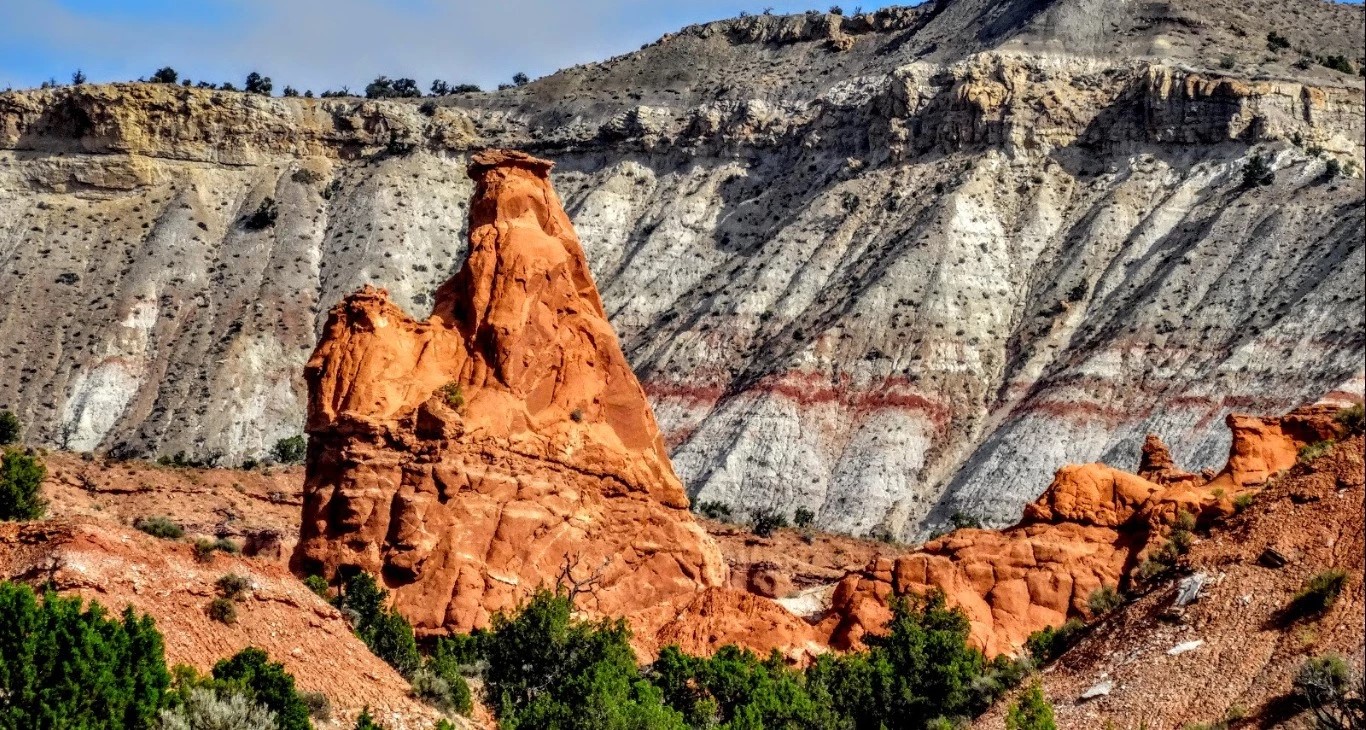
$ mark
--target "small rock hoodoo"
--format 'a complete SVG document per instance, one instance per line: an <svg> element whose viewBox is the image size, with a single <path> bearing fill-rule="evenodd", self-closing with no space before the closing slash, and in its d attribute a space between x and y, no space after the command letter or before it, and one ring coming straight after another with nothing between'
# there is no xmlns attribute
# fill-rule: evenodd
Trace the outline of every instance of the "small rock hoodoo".
<svg viewBox="0 0 1366 730"><path fill-rule="evenodd" d="M653 414L607 319L578 239L547 177L553 164L516 151L488 151L474 156L468 171L477 184L470 212L468 260L458 274L439 289L431 317L418 321L390 302L385 291L368 287L335 305L307 368L309 449L301 538L292 560L295 571L336 578L359 569L381 575L394 594L395 605L422 634L486 626L493 612L513 609L539 586L550 586L565 569L576 579L594 578L595 589L581 608L604 615L638 617L655 628L672 617L658 607L684 604L703 590L724 584L726 567L715 544L693 520L684 488L672 468Z"/></svg>

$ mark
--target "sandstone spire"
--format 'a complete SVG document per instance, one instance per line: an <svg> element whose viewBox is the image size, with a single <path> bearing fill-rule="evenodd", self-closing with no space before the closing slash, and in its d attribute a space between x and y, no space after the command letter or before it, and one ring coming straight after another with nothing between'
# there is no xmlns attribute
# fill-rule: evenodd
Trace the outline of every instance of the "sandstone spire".
<svg viewBox="0 0 1366 730"><path fill-rule="evenodd" d="M462 270L438 291L434 311L426 321L415 320L389 301L385 291L366 287L331 310L324 334L307 367L310 442L302 533L293 561L296 571L332 577L359 569L382 575L402 611L421 633L484 626L494 611L513 608L538 586L551 584L568 561L577 565L576 578L599 573L602 582L583 608L618 617L679 600L724 581L725 566L715 545L692 519L683 487L672 468L650 408L608 322L580 245L547 177L552 164L518 152L492 151L475 155L468 169L477 186L470 210L470 253Z"/></svg>

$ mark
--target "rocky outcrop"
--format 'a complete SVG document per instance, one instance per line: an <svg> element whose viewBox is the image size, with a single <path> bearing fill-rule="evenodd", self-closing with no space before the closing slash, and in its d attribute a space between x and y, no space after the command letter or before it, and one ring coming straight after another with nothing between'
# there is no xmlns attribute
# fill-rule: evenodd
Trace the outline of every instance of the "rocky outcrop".
<svg viewBox="0 0 1366 730"><path fill-rule="evenodd" d="M1079 643L1039 675L1061 730L1082 730L1144 718L1175 728L1218 723L1238 716L1247 727L1312 727L1314 721L1299 703L1285 701L1292 694L1295 675L1306 659L1336 653L1360 673L1364 663L1366 597L1363 593L1363 521L1366 517L1362 436L1343 439L1317 458L1295 464L1282 476L1258 491L1252 504L1236 516L1217 522L1191 546L1176 577L1157 583L1084 634ZM1333 568L1347 574L1340 596L1322 614L1300 622L1288 622L1284 611L1312 577ZM976 730L1003 730L1008 700L972 724ZM1199 582L1200 591L1186 590Z"/></svg>
<svg viewBox="0 0 1366 730"><path fill-rule="evenodd" d="M1128 587L1142 561L1153 555L1183 511L1200 524L1235 513L1233 502L1240 494L1262 488L1272 477L1294 466L1299 448L1340 434L1336 408L1308 407L1279 418L1228 417L1234 443L1225 470L1208 481L1183 474L1163 454L1160 439L1149 439L1144 464L1146 473L1160 478L1180 473L1180 478L1155 481L1099 464L1063 467L1041 497L1027 507L1022 522L1004 531L965 529L928 542L917 552L892 559L881 557L843 579L833 594L831 612L819 626L835 648L854 648L869 631L877 631L890 618L889 597L939 589L970 617L973 641L990 656L1017 651L1032 632L1089 613L1088 599L1096 589Z"/></svg>
<svg viewBox="0 0 1366 730"><path fill-rule="evenodd" d="M431 317L416 321L392 303L383 290L367 289L333 307L321 341L308 364L310 441L301 539L293 559L297 571L335 578L359 569L383 576L400 611L424 633L485 627L494 612L514 610L535 588L552 586L558 577L590 587L583 607L602 616L629 616L723 584L727 574L718 549L688 512L688 498L670 463L648 403L607 321L579 242L548 181L550 163L519 153L495 151L474 155L468 172L477 184L471 208L469 257L460 272L438 291Z"/></svg>

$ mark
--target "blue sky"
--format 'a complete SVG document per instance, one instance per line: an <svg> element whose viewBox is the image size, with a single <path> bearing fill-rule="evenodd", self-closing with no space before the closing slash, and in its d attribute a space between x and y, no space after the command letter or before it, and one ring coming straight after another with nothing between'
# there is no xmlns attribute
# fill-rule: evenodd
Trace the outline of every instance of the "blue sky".
<svg viewBox="0 0 1366 730"><path fill-rule="evenodd" d="M779 0L360 0L0 0L4 7L0 33L0 89L33 87L50 78L66 83L77 67L93 82L137 79L167 64L195 80L231 81L240 87L246 74L255 69L274 79L276 94L285 84L316 91L348 85L356 91L376 75L416 78L424 91L432 78L494 86L520 70L537 77L565 67L630 51L684 25L772 8L779 13L828 8L830 4ZM893 3L863 2L866 11Z"/></svg>

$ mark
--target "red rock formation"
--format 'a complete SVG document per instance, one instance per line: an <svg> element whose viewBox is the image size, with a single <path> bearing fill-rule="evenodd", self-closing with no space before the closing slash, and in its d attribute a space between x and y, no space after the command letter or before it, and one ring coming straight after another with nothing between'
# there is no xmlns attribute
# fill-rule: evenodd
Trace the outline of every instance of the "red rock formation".
<svg viewBox="0 0 1366 730"><path fill-rule="evenodd" d="M431 317L416 321L389 301L384 291L368 288L336 305L307 368L310 442L301 539L292 561L296 571L330 577L361 569L383 576L399 610L424 633L485 627L494 611L513 609L537 587L551 585L568 560L576 563L575 578L597 575L602 580L580 607L605 616L634 616L651 607L685 604L701 590L725 583L727 569L714 543L692 518L645 396L619 348L574 232L546 176L552 164L514 151L477 154L468 169L477 186L471 209L469 258L460 272L439 290ZM638 636L648 637L671 617L655 612L652 626L635 625Z"/></svg>
<svg viewBox="0 0 1366 730"><path fill-rule="evenodd" d="M1211 480L1178 471L1161 441L1149 436L1141 467L1148 479L1101 464L1062 467L1046 491L1027 507L1021 523L1003 531L965 529L926 543L918 552L893 559L877 558L861 571L847 575L836 588L830 612L817 628L836 648L855 648L869 631L879 631L891 614L887 607L890 596L939 589L966 612L972 624L972 641L989 655L1016 651L1033 631L1063 623L1070 616L1088 613L1087 600L1096 587L1121 585L1137 565L1165 540L1169 527L1183 510L1202 522L1232 513L1236 494L1263 484L1273 475L1294 465L1300 447L1338 434L1334 408L1309 407L1278 418L1229 416L1234 438L1227 467Z"/></svg>
<svg viewBox="0 0 1366 730"><path fill-rule="evenodd" d="M1198 475L1183 471L1176 464L1167 446L1157 434L1148 434L1141 452L1138 476L1151 482L1166 486L1182 482L1192 482L1199 483L1209 480Z"/></svg>
<svg viewBox="0 0 1366 730"><path fill-rule="evenodd" d="M712 588L699 594L680 608L669 607L673 618L655 633L653 647L676 645L685 652L696 655L709 655L719 647L730 644L743 646L766 658L775 649L792 664L804 664L828 650L812 626L771 600L743 591L727 588Z"/></svg>

